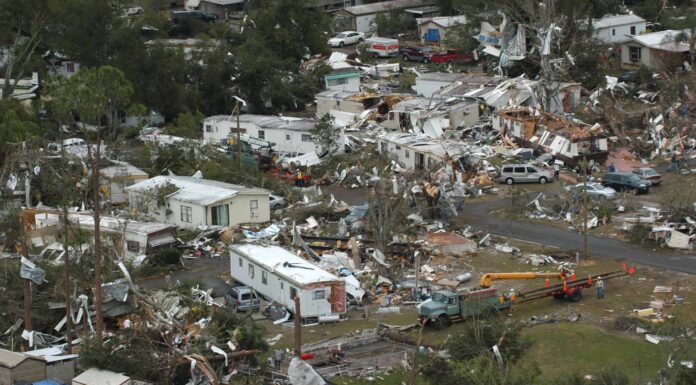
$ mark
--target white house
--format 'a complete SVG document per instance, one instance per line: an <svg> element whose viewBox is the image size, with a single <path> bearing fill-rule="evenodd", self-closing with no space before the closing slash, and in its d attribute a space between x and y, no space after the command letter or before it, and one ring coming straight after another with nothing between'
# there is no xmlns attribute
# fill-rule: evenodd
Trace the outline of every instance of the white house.
<svg viewBox="0 0 696 385"><path fill-rule="evenodd" d="M452 28L466 23L466 17L462 15L458 16L448 16L427 18L417 19L420 39L422 44L429 43L441 44L446 38L447 32Z"/></svg>
<svg viewBox="0 0 696 385"><path fill-rule="evenodd" d="M377 15L381 13L385 13L394 10L403 10L407 8L418 7L431 5L435 2L431 0L393 0L389 1L385 1L347 7L336 12L334 16L336 23L347 30L354 30L360 32L369 32L375 30L374 22Z"/></svg>
<svg viewBox="0 0 696 385"><path fill-rule="evenodd" d="M178 176L158 176L125 188L129 196L130 207L148 215L159 222L173 224L182 228L193 229L204 226L227 226L244 223L262 223L270 220L269 191L264 189L248 187L192 177Z"/></svg>
<svg viewBox="0 0 696 385"><path fill-rule="evenodd" d="M284 306L294 314L294 297L299 296L301 307L301 318L308 323L319 322L330 319L337 320L345 315L346 309L346 282L330 273L279 246L267 246L256 244L244 244L230 246L230 275L235 281L250 287L269 300Z"/></svg>
<svg viewBox="0 0 696 385"><path fill-rule="evenodd" d="M446 159L456 159L465 153L464 143L456 141L435 140L425 135L418 135L410 133L388 133L378 137L378 148L381 153L396 160L405 168L411 170L433 170L441 165Z"/></svg>
<svg viewBox="0 0 696 385"><path fill-rule="evenodd" d="M317 119L247 114L240 116L240 134L274 143L273 150L282 153L305 154L313 152L320 154L325 150L314 142L311 132L317 123ZM203 123L203 139L216 144L227 140L230 135L236 135L237 120L236 116L221 115L223 116L212 116L205 119ZM342 128L336 127L339 134L336 151L342 153L344 149L345 136Z"/></svg>
<svg viewBox="0 0 696 385"><path fill-rule="evenodd" d="M594 38L606 44L619 44L630 40L630 36L635 36L644 33L646 29L646 20L637 15L629 14L624 15L611 15L593 20L593 34Z"/></svg>
<svg viewBox="0 0 696 385"><path fill-rule="evenodd" d="M688 34L688 31L666 30L664 31L649 33L638 36L631 36L629 40L621 45L621 67L625 69L638 69L642 65L654 70L658 70L672 67L676 65L681 65L684 61L688 59L689 45L687 42L677 42L677 37L683 33Z"/></svg>
<svg viewBox="0 0 696 385"><path fill-rule="evenodd" d="M148 174L140 169L126 162L115 161L111 161L114 165L100 169L101 181L102 187L101 189L105 199L112 204L122 204L128 202L128 195L124 190L124 188L149 178Z"/></svg>

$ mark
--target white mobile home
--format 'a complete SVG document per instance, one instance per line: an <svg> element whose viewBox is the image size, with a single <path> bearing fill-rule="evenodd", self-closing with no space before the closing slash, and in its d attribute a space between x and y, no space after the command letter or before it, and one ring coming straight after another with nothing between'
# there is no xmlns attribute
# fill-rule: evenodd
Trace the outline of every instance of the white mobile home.
<svg viewBox="0 0 696 385"><path fill-rule="evenodd" d="M594 38L606 44L619 44L629 41L631 36L643 34L646 30L646 20L637 15L630 14L624 15L610 15L594 20L593 25L593 34Z"/></svg>
<svg viewBox="0 0 696 385"><path fill-rule="evenodd" d="M345 282L338 277L309 262L279 246L266 246L254 244L244 244L230 246L230 274L234 280L252 288L258 293L270 300L285 307L294 313L294 297L299 295L301 307L301 318L308 323L320 321L324 319L335 319L344 315L346 311L346 289Z"/></svg>
<svg viewBox="0 0 696 385"><path fill-rule="evenodd" d="M273 143L273 150L280 153L303 154L314 152L320 154L326 150L315 143L312 136L312 131L317 123L317 119L246 114L242 114L239 123L241 134ZM237 119L223 114L222 116L212 116L205 119L203 123L203 139L213 143L227 142L230 135L236 134ZM340 129L336 151L343 153L345 140L343 129Z"/></svg>
<svg viewBox="0 0 696 385"><path fill-rule="evenodd" d="M380 152L398 161L401 165L410 170L433 170L437 167L441 167L442 163L449 159L455 160L465 153L464 145L460 142L441 140L434 140L428 136L409 133L388 133L378 137L378 147Z"/></svg>
<svg viewBox="0 0 696 385"><path fill-rule="evenodd" d="M200 226L228 226L243 223L262 223L270 220L270 212L269 201L270 191L263 189L230 184L216 181L180 176L158 176L125 188L129 195L129 206L159 222L173 224L183 228L194 229Z"/></svg>

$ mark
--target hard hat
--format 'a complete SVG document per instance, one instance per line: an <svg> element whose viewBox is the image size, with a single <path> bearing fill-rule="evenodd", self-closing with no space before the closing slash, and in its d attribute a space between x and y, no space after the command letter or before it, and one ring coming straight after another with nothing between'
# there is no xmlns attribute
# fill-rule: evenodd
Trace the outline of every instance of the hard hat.
<svg viewBox="0 0 696 385"><path fill-rule="evenodd" d="M597 279L602 279L602 277L600 276L598 276Z"/></svg>

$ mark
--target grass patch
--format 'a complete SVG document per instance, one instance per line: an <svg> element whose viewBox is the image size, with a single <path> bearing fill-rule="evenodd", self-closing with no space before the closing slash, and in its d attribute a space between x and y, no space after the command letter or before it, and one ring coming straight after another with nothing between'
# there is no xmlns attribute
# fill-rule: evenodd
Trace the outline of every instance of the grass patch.
<svg viewBox="0 0 696 385"><path fill-rule="evenodd" d="M524 329L522 335L530 339L534 344L528 354L521 359L521 364L535 362L539 364L541 371L540 383L552 385L554 379L564 374L575 372L591 374L611 366L621 368L631 379L634 384L640 379L642 383L649 379L654 379L658 377L658 372L666 362L668 354L666 344L654 345L641 340L619 335L608 333L595 325L587 323L557 323L555 324L546 324Z"/></svg>

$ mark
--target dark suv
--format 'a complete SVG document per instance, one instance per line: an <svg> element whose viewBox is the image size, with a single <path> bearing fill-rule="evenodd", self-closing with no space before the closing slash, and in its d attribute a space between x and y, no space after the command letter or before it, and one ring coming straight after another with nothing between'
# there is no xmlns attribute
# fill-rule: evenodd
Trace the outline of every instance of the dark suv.
<svg viewBox="0 0 696 385"><path fill-rule="evenodd" d="M633 173L620 173L616 172L614 173L607 173L602 179L602 185L613 188L618 191L622 191L626 190L634 194L641 193L648 193L651 185L651 182Z"/></svg>
<svg viewBox="0 0 696 385"><path fill-rule="evenodd" d="M404 61L421 61L424 63L428 63L432 61L432 57L434 53L432 49L428 47L403 47L400 52Z"/></svg>

